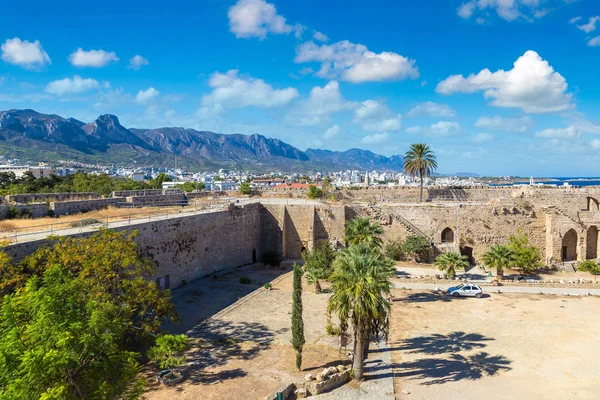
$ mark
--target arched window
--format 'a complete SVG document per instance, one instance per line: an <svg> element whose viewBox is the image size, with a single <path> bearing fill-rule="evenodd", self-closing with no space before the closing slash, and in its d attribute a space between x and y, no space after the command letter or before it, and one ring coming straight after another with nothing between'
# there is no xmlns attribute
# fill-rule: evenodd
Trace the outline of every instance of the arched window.
<svg viewBox="0 0 600 400"><path fill-rule="evenodd" d="M453 243L454 241L454 233L452 229L448 227L442 231L441 238L441 242L444 243Z"/></svg>

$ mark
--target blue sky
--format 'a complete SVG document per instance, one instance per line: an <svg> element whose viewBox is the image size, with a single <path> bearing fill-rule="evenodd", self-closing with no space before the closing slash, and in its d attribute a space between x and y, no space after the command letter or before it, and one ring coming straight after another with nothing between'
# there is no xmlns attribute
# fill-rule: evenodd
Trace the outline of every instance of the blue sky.
<svg viewBox="0 0 600 400"><path fill-rule="evenodd" d="M467 171L493 175L600 176L600 120L598 116L600 85L597 75L600 58L600 4L592 0L470 0L372 1L328 0L205 0L197 2L113 1L98 2L60 1L30 1L26 10L16 2L5 2L0 18L0 109L27 108L90 122L103 113L117 114L124 126L141 128L176 126L227 133L261 134L281 139L303 150L309 147L342 150L358 146L384 155L403 154L411 143L422 141L431 144L438 156L441 172Z"/></svg>

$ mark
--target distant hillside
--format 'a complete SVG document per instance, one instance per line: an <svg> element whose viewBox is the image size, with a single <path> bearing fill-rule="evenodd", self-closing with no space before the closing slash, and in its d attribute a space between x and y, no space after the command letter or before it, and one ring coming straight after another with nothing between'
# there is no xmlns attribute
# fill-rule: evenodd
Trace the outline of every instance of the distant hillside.
<svg viewBox="0 0 600 400"><path fill-rule="evenodd" d="M286 171L307 171L317 169L339 170L343 169L376 170L402 170L402 160L400 156L385 157L365 150L353 149L344 152L310 149L304 152L278 139L268 138L261 135L225 134L189 129L169 127L153 129L128 129L122 126L115 115L102 115L89 124L71 118L39 113L33 110L11 110L0 112L0 155L31 161L55 161L61 159L69 159L90 163L149 166L200 168L235 168L255 170L276 169Z"/></svg>

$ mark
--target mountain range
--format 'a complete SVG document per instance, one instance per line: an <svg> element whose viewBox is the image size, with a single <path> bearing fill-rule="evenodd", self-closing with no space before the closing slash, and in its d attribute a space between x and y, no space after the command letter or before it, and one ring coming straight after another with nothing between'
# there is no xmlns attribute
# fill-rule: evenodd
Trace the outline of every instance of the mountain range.
<svg viewBox="0 0 600 400"><path fill-rule="evenodd" d="M0 155L25 161L38 161L55 162L59 160L72 160L84 163L112 165L129 165L163 167L248 169L254 171L273 169L284 171L336 170L357 169L402 171L402 156L385 157L366 150L352 149L343 152L314 149L300 150L278 139L265 137L261 135L225 134L173 127L150 129L128 129L122 126L116 116L108 114L99 116L94 122L87 124L76 119L41 113L29 109L21 110L0 111Z"/></svg>

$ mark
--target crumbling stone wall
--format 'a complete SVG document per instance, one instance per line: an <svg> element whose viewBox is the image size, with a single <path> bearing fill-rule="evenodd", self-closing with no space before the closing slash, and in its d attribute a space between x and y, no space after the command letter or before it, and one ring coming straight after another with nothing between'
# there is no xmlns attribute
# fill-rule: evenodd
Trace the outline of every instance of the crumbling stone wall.
<svg viewBox="0 0 600 400"><path fill-rule="evenodd" d="M114 205L123 200L119 198L108 198L104 199L82 200L55 202L50 203L50 210L52 210L56 216L73 214L77 213L86 212L108 208L109 206Z"/></svg>

